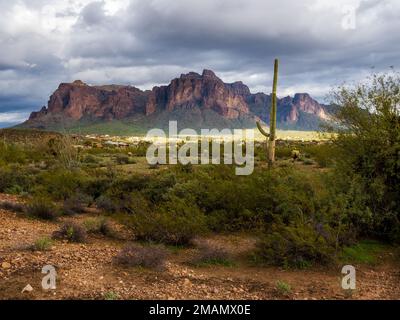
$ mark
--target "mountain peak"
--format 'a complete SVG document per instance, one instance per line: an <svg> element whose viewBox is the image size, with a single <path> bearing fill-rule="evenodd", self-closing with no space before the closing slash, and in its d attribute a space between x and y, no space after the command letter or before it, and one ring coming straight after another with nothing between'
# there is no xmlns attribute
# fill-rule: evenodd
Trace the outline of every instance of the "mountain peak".
<svg viewBox="0 0 400 320"><path fill-rule="evenodd" d="M211 78L215 78L219 79L212 70L204 69L202 73L202 76L205 77Z"/></svg>
<svg viewBox="0 0 400 320"><path fill-rule="evenodd" d="M87 84L80 80L76 80L72 82L73 85L78 86L86 86Z"/></svg>
<svg viewBox="0 0 400 320"><path fill-rule="evenodd" d="M181 73L180 79L200 79L202 76L199 74L195 72L188 72L190 73L182 74Z"/></svg>

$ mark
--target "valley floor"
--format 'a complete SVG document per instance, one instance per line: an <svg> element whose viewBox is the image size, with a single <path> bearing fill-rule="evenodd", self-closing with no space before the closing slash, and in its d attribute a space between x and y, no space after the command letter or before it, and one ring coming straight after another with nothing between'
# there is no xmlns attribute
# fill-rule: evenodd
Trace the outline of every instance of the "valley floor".
<svg viewBox="0 0 400 320"><path fill-rule="evenodd" d="M355 265L357 272L357 290L350 295L341 289L341 266L327 268L313 268L305 270L287 270L271 267L253 267L244 258L255 244L251 236L237 235L212 237L208 240L222 244L235 255L236 265L230 267L219 266L193 267L186 264L194 249L172 249L165 271L152 271L138 268L126 269L113 265L112 259L130 238L129 232L120 232L125 236L117 240L113 240L101 237L90 237L87 244L73 244L60 241L55 242L51 250L42 252L29 250L29 246L39 237L48 236L59 227L60 223L68 219L79 220L85 217L63 218L56 222L46 222L21 217L10 211L0 210L0 299L314 299L400 299L400 271L397 253L393 251L384 252L379 258L379 263L374 265L366 264ZM57 290L43 291L41 285L42 276L41 271L43 265L55 265L57 272ZM277 287L277 280L289 284L291 289L286 292L280 291ZM19 201L17 197L1 194L0 200ZM28 283L33 287L33 291L20 293Z"/></svg>

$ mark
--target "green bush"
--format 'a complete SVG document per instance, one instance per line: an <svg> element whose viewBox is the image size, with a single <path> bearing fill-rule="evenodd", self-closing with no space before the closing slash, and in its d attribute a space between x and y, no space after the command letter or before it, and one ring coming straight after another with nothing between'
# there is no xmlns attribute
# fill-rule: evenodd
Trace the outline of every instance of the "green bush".
<svg viewBox="0 0 400 320"><path fill-rule="evenodd" d="M100 209L106 212L113 213L117 212L119 208L118 204L114 201L108 196L104 195L98 197L95 202L96 202L96 206Z"/></svg>
<svg viewBox="0 0 400 320"><path fill-rule="evenodd" d="M292 158L292 151L294 148L290 146L286 146L278 145L276 148L275 153L276 151L276 157L279 159L285 159Z"/></svg>
<svg viewBox="0 0 400 320"><path fill-rule="evenodd" d="M19 194L23 192L29 191L35 183L35 176L26 168L19 165L8 165L6 166L0 166L0 192L16 194Z"/></svg>
<svg viewBox="0 0 400 320"><path fill-rule="evenodd" d="M276 283L276 288L277 292L281 295L287 295L291 293L292 292L292 288L291 288L290 284L287 283L283 281L279 280Z"/></svg>
<svg viewBox="0 0 400 320"><path fill-rule="evenodd" d="M335 93L334 98L337 105L341 106L336 116L340 126L335 129L336 135L332 137L333 145L337 148L336 169L337 174L341 176L343 180L353 181L357 179L365 196L365 211L371 213L371 219L369 225L364 225L363 231L365 235L400 243L400 133L400 116L399 112L400 90L400 77L398 73L392 74L376 75L361 84L351 87L347 86L339 88Z"/></svg>
<svg viewBox="0 0 400 320"><path fill-rule="evenodd" d="M44 194L49 196L56 200L64 200L73 196L76 192L76 190L82 189L85 184L87 177L84 172L78 169L74 170L69 170L62 168L56 168L53 170L49 170L44 172L38 176L37 184L34 192L38 194Z"/></svg>
<svg viewBox="0 0 400 320"><path fill-rule="evenodd" d="M128 164L130 163L130 159L128 155L123 154L119 154L118 156L117 154L115 158L117 163L121 165L124 164Z"/></svg>
<svg viewBox="0 0 400 320"><path fill-rule="evenodd" d="M14 143L0 142L0 163L3 164L10 164L14 163L23 164L27 161L27 156L28 156L24 149L22 145L19 145Z"/></svg>
<svg viewBox="0 0 400 320"><path fill-rule="evenodd" d="M183 245L188 244L197 236L205 232L205 218L203 213L195 207L179 199L174 199L157 208L151 213L138 213L131 216L126 222L133 230L137 239L154 242L175 245Z"/></svg>
<svg viewBox="0 0 400 320"><path fill-rule="evenodd" d="M337 157L337 151L336 147L332 144L327 142L320 144L308 144L301 147L301 151L307 159L309 157L316 161L320 167L332 167L334 164Z"/></svg>
<svg viewBox="0 0 400 320"><path fill-rule="evenodd" d="M326 234L321 231L316 230L317 228L310 225L293 225L287 226L277 224L267 231L257 245L256 258L268 264L286 267L305 268L317 264L325 264L332 262L335 252L335 242L330 239L331 235L325 229Z"/></svg>

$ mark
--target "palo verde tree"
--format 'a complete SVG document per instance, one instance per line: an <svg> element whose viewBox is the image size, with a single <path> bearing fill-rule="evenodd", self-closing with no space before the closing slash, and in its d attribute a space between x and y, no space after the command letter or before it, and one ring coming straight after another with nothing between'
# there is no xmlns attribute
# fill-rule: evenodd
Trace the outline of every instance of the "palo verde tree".
<svg viewBox="0 0 400 320"><path fill-rule="evenodd" d="M400 75L393 72L387 74L371 76L363 83L353 86L344 86L337 89L333 95L335 104L339 106L337 116L338 126L332 129L337 133L332 137L333 144L336 148L336 159L337 173L345 180L349 178L355 179L360 182L365 196L367 208L364 212L369 212L369 222L364 231L370 234L392 240L400 241Z"/></svg>
<svg viewBox="0 0 400 320"><path fill-rule="evenodd" d="M278 66L279 62L278 59L275 59L274 66L274 74L273 83L272 98L270 116L270 132L268 133L261 127L261 123L257 122L257 126L259 130L268 140L268 145L267 149L268 157L268 161L269 167L272 167L275 161L275 154L276 128L277 106L277 99L276 94L277 90L278 72Z"/></svg>

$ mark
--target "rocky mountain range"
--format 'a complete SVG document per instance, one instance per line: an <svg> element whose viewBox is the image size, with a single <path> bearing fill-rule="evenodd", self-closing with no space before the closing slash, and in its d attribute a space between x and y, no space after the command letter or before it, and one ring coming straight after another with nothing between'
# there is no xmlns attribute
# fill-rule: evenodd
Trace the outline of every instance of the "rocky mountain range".
<svg viewBox="0 0 400 320"><path fill-rule="evenodd" d="M111 85L97 86L88 85L78 79L72 83L62 83L49 99L47 107L43 106L40 111L32 113L27 121L19 127L57 130L70 129L78 129L82 131L97 131L114 133L130 131L137 132L156 127L166 128L169 120L177 120L179 128L226 128L255 127L255 121L260 119L269 124L269 112L271 104L271 96L263 93L252 94L247 86L241 82L225 83L210 70L204 70L202 74L191 72L172 80L168 86L156 86L151 90L143 91L132 86ZM317 130L322 123L330 120L332 116L332 106L320 104L307 93L298 93L292 97L288 96L278 100L278 129Z"/></svg>

